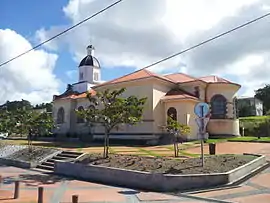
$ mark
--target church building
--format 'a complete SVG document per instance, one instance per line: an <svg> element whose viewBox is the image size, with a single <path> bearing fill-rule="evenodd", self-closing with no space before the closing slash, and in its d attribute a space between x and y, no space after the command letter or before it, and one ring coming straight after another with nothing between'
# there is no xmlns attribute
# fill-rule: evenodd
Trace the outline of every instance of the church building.
<svg viewBox="0 0 270 203"><path fill-rule="evenodd" d="M156 142L167 136L163 127L166 123L167 116L172 115L179 123L187 125L191 127L191 133L185 138L189 140L194 140L198 139L198 128L194 111L195 105L200 102L205 102L210 105L211 115L207 128L209 136L239 136L239 121L236 117L236 111L235 102L236 94L240 88L240 85L219 77L215 76L194 77L181 73L177 73L165 75L159 75L145 69L139 70L107 82L102 82L100 63L94 55L94 47L91 45L87 47L87 54L81 61L78 68L78 82L67 86L66 90L63 94L54 96L53 101L53 116L57 126L54 132L58 135L72 135L83 136L92 139L102 139L104 134L102 129L98 126L92 126L92 129L84 123L84 120L76 116L75 109L82 109L89 108L90 103L86 97L88 91L93 93L107 89L119 89L124 87L127 89L123 96L127 96L134 95L140 98L147 97L142 122L134 126L128 125L122 125L113 131L110 139L137 140L143 140L151 142Z"/></svg>

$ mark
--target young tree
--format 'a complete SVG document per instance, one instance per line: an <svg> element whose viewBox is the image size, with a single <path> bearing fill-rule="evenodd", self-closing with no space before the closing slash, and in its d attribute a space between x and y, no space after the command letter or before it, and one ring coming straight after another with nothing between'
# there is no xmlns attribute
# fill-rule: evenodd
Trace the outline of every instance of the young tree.
<svg viewBox="0 0 270 203"><path fill-rule="evenodd" d="M26 117L28 119L26 119L24 124L26 128L28 136L28 141L29 151L32 151L32 140L33 136L41 135L44 134L48 134L52 133L51 131L54 126L54 123L52 117L49 113L45 112L40 113L35 111L28 111Z"/></svg>
<svg viewBox="0 0 270 203"><path fill-rule="evenodd" d="M181 124L179 123L170 116L168 116L167 119L167 125L165 126L167 131L170 135L173 135L174 141L174 156L177 157L179 156L179 144L178 146L179 141L179 139L181 143L182 141L180 139L182 139L181 135L188 135L190 132L190 127L186 125Z"/></svg>
<svg viewBox="0 0 270 203"><path fill-rule="evenodd" d="M109 142L109 137L112 130L116 128L121 124L127 124L134 125L141 121L143 113L144 106L147 98L138 98L135 96L130 96L126 98L121 97L126 90L125 88L121 88L123 89L115 90L111 91L108 89L102 92L97 92L97 94L93 95L89 93L87 96L89 100L90 104L90 108L83 110L79 112L77 111L79 116L81 116L86 119L88 123L95 124L101 124L104 128L104 150L103 154L104 158L108 158Z"/></svg>

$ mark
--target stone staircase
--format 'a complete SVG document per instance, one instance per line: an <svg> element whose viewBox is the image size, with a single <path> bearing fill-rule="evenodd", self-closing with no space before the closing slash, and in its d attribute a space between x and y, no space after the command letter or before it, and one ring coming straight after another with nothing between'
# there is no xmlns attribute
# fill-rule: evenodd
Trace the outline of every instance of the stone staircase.
<svg viewBox="0 0 270 203"><path fill-rule="evenodd" d="M75 161L78 157L82 155L84 153L79 152L67 151L63 151L58 154L49 159L48 159L40 164L34 169L37 169L38 171L47 172L53 172L54 170L54 162L57 161L66 161L70 162Z"/></svg>

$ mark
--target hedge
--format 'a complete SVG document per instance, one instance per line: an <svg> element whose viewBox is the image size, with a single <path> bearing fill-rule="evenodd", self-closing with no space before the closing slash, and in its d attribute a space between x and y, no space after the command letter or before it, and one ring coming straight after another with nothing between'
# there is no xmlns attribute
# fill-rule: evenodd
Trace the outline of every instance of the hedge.
<svg viewBox="0 0 270 203"><path fill-rule="evenodd" d="M245 136L255 136L255 137L259 136L263 137L270 136L270 116L254 116L250 117L243 117L239 118L240 122L240 130L242 133L242 127L244 127L245 131Z"/></svg>

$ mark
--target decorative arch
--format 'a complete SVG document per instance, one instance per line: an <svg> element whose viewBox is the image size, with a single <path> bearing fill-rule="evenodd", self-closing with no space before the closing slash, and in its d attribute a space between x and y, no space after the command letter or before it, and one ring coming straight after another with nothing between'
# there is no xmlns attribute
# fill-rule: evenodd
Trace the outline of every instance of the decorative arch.
<svg viewBox="0 0 270 203"><path fill-rule="evenodd" d="M177 111L174 107L170 107L167 111L167 116L170 116L173 120L177 121Z"/></svg>
<svg viewBox="0 0 270 203"><path fill-rule="evenodd" d="M65 113L64 109L65 108L61 107L58 109L57 116L57 123L60 124L64 123Z"/></svg>
<svg viewBox="0 0 270 203"><path fill-rule="evenodd" d="M226 118L227 110L227 100L224 96L220 94L215 94L211 99L211 118L218 119L222 119Z"/></svg>
<svg viewBox="0 0 270 203"><path fill-rule="evenodd" d="M77 123L84 123L84 118L83 118L79 116L77 116ZM84 110L83 106L79 106L81 107L78 107L78 111L83 111Z"/></svg>

